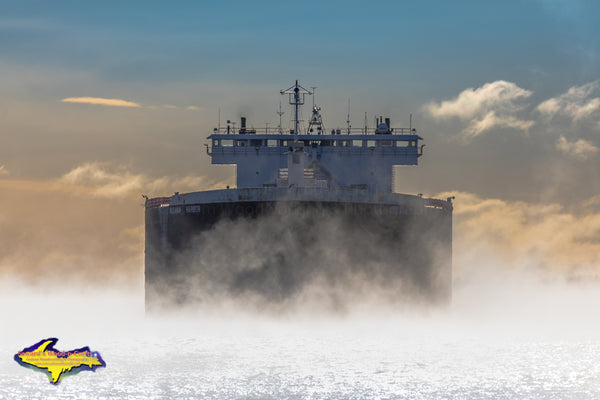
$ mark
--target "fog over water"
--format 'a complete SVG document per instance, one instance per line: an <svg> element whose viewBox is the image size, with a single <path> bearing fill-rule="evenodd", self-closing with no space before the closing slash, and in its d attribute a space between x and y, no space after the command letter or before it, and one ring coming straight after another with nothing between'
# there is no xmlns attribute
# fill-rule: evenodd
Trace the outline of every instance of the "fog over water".
<svg viewBox="0 0 600 400"><path fill-rule="evenodd" d="M342 313L325 306L321 311L312 304L282 311L248 309L232 302L202 307L196 305L166 314L144 315L143 286L141 279L125 286L92 285L80 279L33 283L22 278L5 276L0 285L0 311L4 324L0 360L0 398L45 398L72 399L97 398L159 399L180 398L312 398L316 399L397 398L535 399L558 398L593 399L600 391L600 324L595 317L600 305L600 284L548 266L545 254L528 257L501 254L473 239L466 248L462 239L455 240L455 269L453 301L448 307L400 306L372 298L355 299ZM65 350L86 346L100 352L108 367L65 378L58 386L50 385L44 375L21 367L11 359L17 351L47 337L59 337L56 349ZM466 206L456 212L455 234L463 229ZM496 232L496 246L504 245Z"/></svg>

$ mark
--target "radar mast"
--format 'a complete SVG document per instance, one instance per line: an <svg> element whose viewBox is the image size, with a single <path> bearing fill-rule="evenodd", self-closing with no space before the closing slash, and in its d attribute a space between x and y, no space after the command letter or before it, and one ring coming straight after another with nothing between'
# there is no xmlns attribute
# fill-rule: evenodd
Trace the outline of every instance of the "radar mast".
<svg viewBox="0 0 600 400"><path fill-rule="evenodd" d="M299 112L299 106L303 105L305 101L304 98L306 94L312 95L312 93L298 84L298 80L296 80L296 84L287 89L279 91L281 95L288 94L289 98L289 104L294 106L295 112L294 131L293 133L296 138L299 133L299 118L298 120Z"/></svg>

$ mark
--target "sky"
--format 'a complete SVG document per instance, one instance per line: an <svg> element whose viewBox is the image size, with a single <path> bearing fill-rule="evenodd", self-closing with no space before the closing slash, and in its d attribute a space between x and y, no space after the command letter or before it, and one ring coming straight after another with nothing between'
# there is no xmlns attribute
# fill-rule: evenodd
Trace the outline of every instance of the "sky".
<svg viewBox="0 0 600 400"><path fill-rule="evenodd" d="M298 79L304 87L316 86L316 102L322 106L326 126L344 127L349 100L353 126L361 126L365 114L390 116L395 126L409 126L409 115L427 147L418 167L397 167L395 189L400 192L438 196L455 195L455 277L482 254L492 254L533 268L557 270L569 277L595 278L600 271L600 5L596 2L571 0L370 2L287 2L29 1L0 1L0 256L0 274L34 282L69 276L104 284L140 285L143 279L143 194L154 196L234 185L233 169L211 165L203 145L219 120L247 118L252 126L276 126L280 92Z"/></svg>

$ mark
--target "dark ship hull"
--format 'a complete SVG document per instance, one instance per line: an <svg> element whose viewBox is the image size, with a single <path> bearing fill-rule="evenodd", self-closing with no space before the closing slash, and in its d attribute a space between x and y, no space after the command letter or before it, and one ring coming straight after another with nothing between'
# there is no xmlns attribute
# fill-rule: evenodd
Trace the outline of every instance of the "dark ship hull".
<svg viewBox="0 0 600 400"><path fill-rule="evenodd" d="M147 203L145 215L145 280L147 309L167 308L175 305L239 300L244 303L286 305L303 296L322 296L320 304L333 304L340 295L354 297L382 295L386 301L444 303L450 301L452 286L452 207L450 202L390 193L384 196L358 190L295 189L262 188L258 189L237 189L176 195L158 204Z"/></svg>

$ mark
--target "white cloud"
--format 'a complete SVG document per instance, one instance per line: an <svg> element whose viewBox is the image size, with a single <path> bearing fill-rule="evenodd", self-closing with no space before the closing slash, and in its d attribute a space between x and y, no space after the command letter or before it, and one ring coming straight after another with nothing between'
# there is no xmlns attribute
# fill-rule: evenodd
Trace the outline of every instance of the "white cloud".
<svg viewBox="0 0 600 400"><path fill-rule="evenodd" d="M589 141L583 139L579 139L573 142L569 142L562 134L556 142L556 148L564 154L577 158L585 160L595 155L600 149Z"/></svg>
<svg viewBox="0 0 600 400"><path fill-rule="evenodd" d="M576 121L589 117L600 109L600 98L592 96L599 88L598 82L591 82L584 85L571 87L568 91L556 97L551 98L538 105L537 110L542 114L550 118L559 115L568 117Z"/></svg>
<svg viewBox="0 0 600 400"><path fill-rule="evenodd" d="M0 165L0 176L7 176L11 174L9 172L4 165Z"/></svg>
<svg viewBox="0 0 600 400"><path fill-rule="evenodd" d="M522 88L511 82L500 80L484 84L478 88L469 88L462 91L456 98L439 102L431 102L425 105L425 109L435 118L439 119L456 118L470 123L462 132L463 137L467 139L477 136L484 132L496 127L505 127L526 130L533 125L534 121L518 119L514 114L523 108L517 102L531 96L532 92Z"/></svg>
<svg viewBox="0 0 600 400"><path fill-rule="evenodd" d="M196 106L190 105L192 106L189 106L185 109L188 110L200 110L200 108Z"/></svg>
<svg viewBox="0 0 600 400"><path fill-rule="evenodd" d="M88 104L108 106L119 107L128 107L139 108L142 106L140 104L120 99L103 98L93 97L70 97L61 100L61 102L76 103Z"/></svg>
<svg viewBox="0 0 600 400"><path fill-rule="evenodd" d="M490 111L481 118L473 120L471 124L462 131L463 137L468 139L476 137L485 131L497 127L513 128L526 131L534 124L534 121L520 120L512 116L507 115L500 117L497 115L495 111Z"/></svg>

